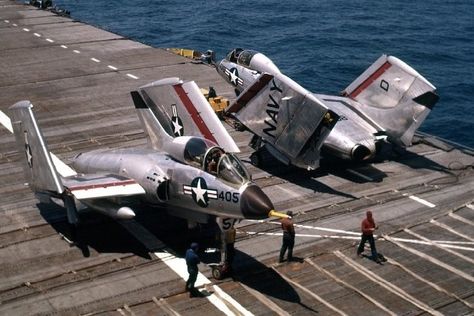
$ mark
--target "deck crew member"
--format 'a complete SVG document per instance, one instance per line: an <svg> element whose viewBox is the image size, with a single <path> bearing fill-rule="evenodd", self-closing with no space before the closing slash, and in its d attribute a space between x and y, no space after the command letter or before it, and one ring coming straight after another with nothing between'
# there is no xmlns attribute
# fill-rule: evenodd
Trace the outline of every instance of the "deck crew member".
<svg viewBox="0 0 474 316"><path fill-rule="evenodd" d="M372 253L371 259L377 262L381 261L379 260L375 245L375 241L373 236L373 232L379 227L375 223L371 211L366 211L366 218L362 221L361 226L362 235L361 236L361 240L359 246L357 250L357 255L361 257L366 241L370 241L369 242L371 249L371 255Z"/></svg>
<svg viewBox="0 0 474 316"><path fill-rule="evenodd" d="M198 264L201 262L197 254L199 247L197 243L192 243L190 247L186 252L186 256L185 256L189 277L186 283L186 290L190 292L190 297L199 296L199 291L194 287L197 277L199 271L198 268Z"/></svg>
<svg viewBox="0 0 474 316"><path fill-rule="evenodd" d="M292 218L293 214L291 210L286 213L289 217L281 219L281 224L283 232L283 237L282 244L280 252L279 261L280 263L284 261L284 256L287 249L288 251L288 261L293 261L293 250L295 239L295 232L293 223Z"/></svg>

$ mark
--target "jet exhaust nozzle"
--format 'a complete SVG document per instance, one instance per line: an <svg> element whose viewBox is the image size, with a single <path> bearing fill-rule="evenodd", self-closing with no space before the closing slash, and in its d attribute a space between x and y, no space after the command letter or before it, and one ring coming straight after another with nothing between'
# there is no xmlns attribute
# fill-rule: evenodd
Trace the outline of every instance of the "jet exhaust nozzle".
<svg viewBox="0 0 474 316"><path fill-rule="evenodd" d="M372 156L372 152L370 149L363 145L357 144L352 150L352 159L358 161L362 161L367 159L371 157Z"/></svg>

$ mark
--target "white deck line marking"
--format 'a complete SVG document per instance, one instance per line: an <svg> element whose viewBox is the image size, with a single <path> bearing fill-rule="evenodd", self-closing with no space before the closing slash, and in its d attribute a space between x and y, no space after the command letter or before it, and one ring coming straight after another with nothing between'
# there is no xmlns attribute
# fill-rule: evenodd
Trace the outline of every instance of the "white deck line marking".
<svg viewBox="0 0 474 316"><path fill-rule="evenodd" d="M395 237L391 239L393 239L400 242L407 243L430 245L434 242L438 245L445 248L449 248L470 251L474 251L474 247L466 247L449 244L451 243L455 243L473 245L469 242L460 242L438 241L429 241L431 242L426 241L409 239L401 238L395 238ZM335 235L301 234L296 233L296 237L309 238L316 238L339 239L356 240L360 240L360 237L339 235ZM284 234L280 232L276 233L264 232L260 232L246 231L245 233L249 235L256 235L277 236L281 236ZM380 240L384 241L383 236ZM374 237L378 237L375 234Z"/></svg>
<svg viewBox="0 0 474 316"><path fill-rule="evenodd" d="M37 33L34 33L34 36L39 37L41 37L41 35Z"/></svg>
<svg viewBox="0 0 474 316"><path fill-rule="evenodd" d="M425 200L420 198L413 195L410 195L409 198L415 201L431 208L437 207L436 206L436 205ZM407 194L403 194L406 196L407 196Z"/></svg>
<svg viewBox="0 0 474 316"><path fill-rule="evenodd" d="M73 50L74 53L79 54L80 54L80 51L78 50Z"/></svg>
<svg viewBox="0 0 474 316"><path fill-rule="evenodd" d="M447 214L451 217L458 220L463 222L472 226L474 226L474 222L470 220L460 216L451 212L451 213Z"/></svg>
<svg viewBox="0 0 474 316"><path fill-rule="evenodd" d="M111 65L108 65L107 67L113 70L118 70L118 68Z"/></svg>
<svg viewBox="0 0 474 316"><path fill-rule="evenodd" d="M8 20L4 20L5 23L10 23L10 21Z"/></svg>
<svg viewBox="0 0 474 316"><path fill-rule="evenodd" d="M134 79L138 79L140 78L132 74L127 73L126 75L131 78Z"/></svg>
<svg viewBox="0 0 474 316"><path fill-rule="evenodd" d="M61 45L60 47L65 49L69 48L65 45Z"/></svg>
<svg viewBox="0 0 474 316"><path fill-rule="evenodd" d="M121 308L117 308L119 309L115 310L123 316L127 316L127 315Z"/></svg>
<svg viewBox="0 0 474 316"><path fill-rule="evenodd" d="M54 43L54 40L47 38L46 37L46 41L51 42L49 43Z"/></svg>
<svg viewBox="0 0 474 316"><path fill-rule="evenodd" d="M400 268L415 278L427 284L438 291L443 293L461 302L470 308L474 308L474 305L466 301L459 297L455 294L448 291L434 283L422 277L408 268L404 266L396 261L392 259L388 258L387 261L389 263Z"/></svg>
<svg viewBox="0 0 474 316"><path fill-rule="evenodd" d="M422 240L429 243L435 247L436 247L445 251L449 253L465 260L469 262L474 265L474 259L472 259L464 255L454 251L446 248L441 245L438 244L433 242L427 238L414 232L407 228L403 231Z"/></svg>
<svg viewBox="0 0 474 316"><path fill-rule="evenodd" d="M318 295L314 293L305 287L294 281L282 273L278 271L275 267L272 267L273 270L285 280L290 283L297 287L313 298L317 300L323 304L327 307L341 315L345 315L347 316L347 314L337 308L328 302Z"/></svg>
<svg viewBox="0 0 474 316"><path fill-rule="evenodd" d="M214 286L215 293L211 295L206 297L209 301L226 315L236 315L231 309L237 310L244 315L248 316L252 316L253 314L247 310L223 291L218 286ZM184 280L187 280L188 276L187 268L185 260L181 258L178 258L168 253L164 252L155 252L154 254L159 258L170 268L176 273ZM196 281L195 286L197 287L208 284L211 284L211 281L205 277L202 273L199 273Z"/></svg>
<svg viewBox="0 0 474 316"><path fill-rule="evenodd" d="M384 240L385 239L393 243L399 247L427 260L449 271L458 275L459 276L472 282L474 282L474 277L462 271L443 262L422 252L402 244L399 242L388 236L384 236Z"/></svg>
<svg viewBox="0 0 474 316"><path fill-rule="evenodd" d="M349 172L365 180L373 182L375 180L359 172L352 169L345 169Z"/></svg>
<svg viewBox="0 0 474 316"><path fill-rule="evenodd" d="M98 63L102 62L100 60L95 58L91 58L91 60L97 63Z"/></svg>
<svg viewBox="0 0 474 316"><path fill-rule="evenodd" d="M437 221L433 219L431 219L430 222L431 223L448 231L463 238L468 240L472 242L474 242L474 238L471 238L471 237L464 234L458 232L451 227L450 227L447 225Z"/></svg>
<svg viewBox="0 0 474 316"><path fill-rule="evenodd" d="M277 315L282 316L290 316L292 315L285 311L281 308L274 302L261 293L253 289L242 283L238 283L246 290L258 300L277 314Z"/></svg>
<svg viewBox="0 0 474 316"><path fill-rule="evenodd" d="M26 32L27 32L31 31L27 28L24 28L22 29Z"/></svg>
<svg viewBox="0 0 474 316"><path fill-rule="evenodd" d="M159 307L163 309L167 314L175 316L180 316L180 314L176 311L162 298L159 299L159 301L156 297L152 297L153 302Z"/></svg>
<svg viewBox="0 0 474 316"><path fill-rule="evenodd" d="M442 316L443 314L431 308L431 307L420 301L406 292L402 289L396 286L375 274L346 256L339 251L336 251L333 253L347 264L360 273L383 287L389 291L407 301L421 309L433 315Z"/></svg>
<svg viewBox="0 0 474 316"><path fill-rule="evenodd" d="M335 275L328 271L320 267L310 259L306 257L305 261L322 273L329 277L330 278L334 279L337 283L339 283L357 293L364 298L371 302L378 307L383 310L387 313L391 315L396 316L397 314L385 307L385 306L374 299L369 295L366 294L355 287L346 282L339 278Z"/></svg>
<svg viewBox="0 0 474 316"><path fill-rule="evenodd" d="M314 226L302 225L298 224L294 224L295 227L305 228L309 229L325 231L340 233L342 233L352 235L360 236L362 234L359 232L348 231L344 230L327 228ZM277 225L281 225L281 223L279 222L270 221L254 220L247 220L245 221L256 222L265 222L265 223Z"/></svg>
<svg viewBox="0 0 474 316"><path fill-rule="evenodd" d="M10 118L2 111L0 109L0 123L9 131L13 134L13 130Z"/></svg>
<svg viewBox="0 0 474 316"><path fill-rule="evenodd" d="M15 23L11 24L16 27L19 26Z"/></svg>
<svg viewBox="0 0 474 316"><path fill-rule="evenodd" d="M474 210L474 205L470 204L466 204L466 207L472 210Z"/></svg>

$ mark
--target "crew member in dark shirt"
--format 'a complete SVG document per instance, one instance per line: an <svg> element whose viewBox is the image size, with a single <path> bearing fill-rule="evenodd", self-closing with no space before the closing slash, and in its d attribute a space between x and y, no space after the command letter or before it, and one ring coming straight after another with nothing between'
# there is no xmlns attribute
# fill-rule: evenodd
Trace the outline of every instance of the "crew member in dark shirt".
<svg viewBox="0 0 474 316"><path fill-rule="evenodd" d="M362 221L361 226L362 235L361 236L361 241L357 250L357 255L361 255L364 250L365 244L368 240L371 248L372 259L377 262L379 262L379 260L375 245L375 241L373 235L374 230L378 228L375 223L371 211L366 211L366 218Z"/></svg>
<svg viewBox="0 0 474 316"><path fill-rule="evenodd" d="M186 283L186 290L190 292L190 297L199 296L199 292L194 286L197 278L198 272L198 264L201 262L197 254L199 247L197 243L192 243L190 248L186 252L186 256L185 256L189 277Z"/></svg>
<svg viewBox="0 0 474 316"><path fill-rule="evenodd" d="M283 232L283 237L282 246L280 252L279 261L280 263L284 261L284 256L287 249L288 251L288 261L292 261L293 259L293 250L295 239L295 232L293 222L291 218L294 214L290 211L288 211L287 214L289 216L288 218L284 218L281 220L281 224Z"/></svg>

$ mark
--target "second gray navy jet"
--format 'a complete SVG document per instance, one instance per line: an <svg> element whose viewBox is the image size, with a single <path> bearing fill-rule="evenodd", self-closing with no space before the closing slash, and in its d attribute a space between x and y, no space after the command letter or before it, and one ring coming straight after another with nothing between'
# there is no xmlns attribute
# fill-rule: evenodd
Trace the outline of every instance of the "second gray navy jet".
<svg viewBox="0 0 474 316"><path fill-rule="evenodd" d="M275 64L266 56L256 51L237 48L230 52L225 59L215 63L218 72L224 79L235 87L237 100L227 108L226 114L236 119L255 135L251 143L252 147L258 151L252 155L257 155L260 148L264 147L282 162L310 169L318 164L319 155L315 151L320 149L322 145L325 152L340 158L360 161L372 158L376 155L378 146L382 142L389 142L403 147L411 145L414 134L439 99L434 86L414 69L396 57L383 55L337 96L311 93L283 74ZM320 131L315 136L314 131Z"/></svg>

